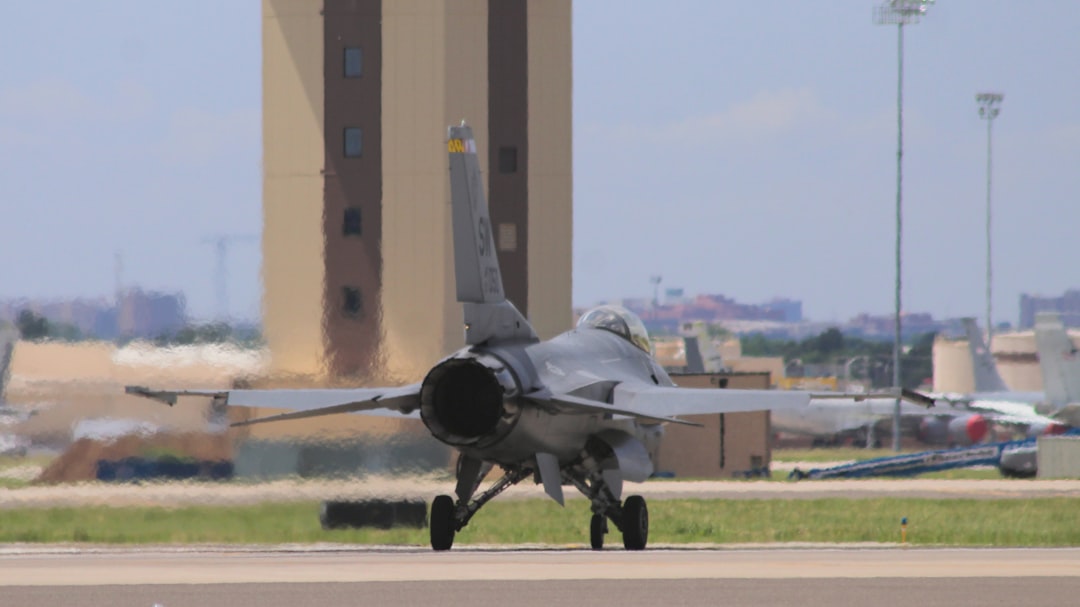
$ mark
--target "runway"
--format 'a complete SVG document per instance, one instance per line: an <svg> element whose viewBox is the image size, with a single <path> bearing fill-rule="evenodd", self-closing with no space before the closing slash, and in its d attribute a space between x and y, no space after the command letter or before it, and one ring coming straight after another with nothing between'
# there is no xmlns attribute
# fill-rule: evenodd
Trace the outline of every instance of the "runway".
<svg viewBox="0 0 1080 607"><path fill-rule="evenodd" d="M916 605L920 607L977 604L1070 605L1080 593L1080 549L921 549L888 548L652 549L643 552L533 549L473 548L442 553L401 548L277 547L272 549L230 548L82 549L49 546L0 549L0 603L15 605L176 605L225 606L424 604L453 605L557 605L564 602L629 605L727 604L736 605Z"/></svg>
<svg viewBox="0 0 1080 607"><path fill-rule="evenodd" d="M111 506L245 505L271 501L309 501L368 498L429 500L432 496L453 490L453 480L424 477L364 477L357 479L329 480L287 480L262 483L206 483L188 482L131 484L92 483L52 486L32 486L15 489L0 489L0 508L80 506L92 505ZM627 483L625 492L643 495L648 499L787 499L908 497L941 499L958 498L988 499L993 498L1028 499L1042 497L1080 497L1080 480L1017 480L861 479L789 482L777 481L667 481L653 480L643 483ZM499 499L546 499L541 485L522 483L507 490ZM578 493L567 491L567 499L582 499Z"/></svg>

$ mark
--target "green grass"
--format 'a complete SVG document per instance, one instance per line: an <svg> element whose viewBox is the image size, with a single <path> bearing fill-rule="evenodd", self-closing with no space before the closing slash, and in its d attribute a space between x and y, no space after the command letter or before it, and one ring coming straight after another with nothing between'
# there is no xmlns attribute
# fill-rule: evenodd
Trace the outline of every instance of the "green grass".
<svg viewBox="0 0 1080 607"><path fill-rule="evenodd" d="M0 456L0 471L18 467L29 466L35 466L46 467L57 457L53 455L31 455L18 457L14 456Z"/></svg>
<svg viewBox="0 0 1080 607"><path fill-rule="evenodd" d="M834 462L855 460L859 461L899 455L891 449L870 449L851 447L827 447L825 448L801 449L773 449L771 455L772 461L811 462ZM900 453L911 453L919 451L905 450Z"/></svg>
<svg viewBox="0 0 1080 607"><path fill-rule="evenodd" d="M901 516L909 518L908 542L917 545L1012 546L1080 546L1080 528L1075 522L1080 499L1045 498L1028 500L832 499L806 500L654 500L650 502L650 543L887 542L899 542ZM251 543L328 542L427 546L427 529L363 530L322 531L317 519L318 503L292 503L237 507L133 508L100 507L3 510L0 514L0 542L80 542L122 544L159 543ZM480 543L582 545L588 542L589 505L584 500L570 500L565 510L545 499L489 503L458 536L457 544ZM620 544L618 533L612 533L609 543Z"/></svg>

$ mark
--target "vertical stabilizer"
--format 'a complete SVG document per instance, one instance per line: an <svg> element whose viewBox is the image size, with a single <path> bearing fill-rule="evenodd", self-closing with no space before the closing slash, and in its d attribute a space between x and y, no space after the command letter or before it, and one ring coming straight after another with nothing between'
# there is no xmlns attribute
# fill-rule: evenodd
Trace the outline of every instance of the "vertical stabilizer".
<svg viewBox="0 0 1080 607"><path fill-rule="evenodd" d="M455 271L457 299L464 304L466 341L470 345L503 341L528 340L536 341L537 337L528 322L505 296L500 270L494 244L488 208L485 198L476 145L471 128L463 124L450 127L448 141Z"/></svg>
<svg viewBox="0 0 1080 607"><path fill-rule="evenodd" d="M1009 391L1000 375L992 355L987 347L982 333L978 328L974 318L964 318L963 322L969 345L969 349L972 359L974 376L975 392L980 393Z"/></svg>
<svg viewBox="0 0 1080 607"><path fill-rule="evenodd" d="M1080 353L1068 335L1058 312L1040 312L1036 314L1035 327L1036 344L1042 373L1046 401L1056 407L1072 403L1080 403Z"/></svg>
<svg viewBox="0 0 1080 607"><path fill-rule="evenodd" d="M708 327L705 322L697 321L683 323L680 332L683 336L686 355L687 373L716 373L724 371L722 357L716 349L708 332Z"/></svg>

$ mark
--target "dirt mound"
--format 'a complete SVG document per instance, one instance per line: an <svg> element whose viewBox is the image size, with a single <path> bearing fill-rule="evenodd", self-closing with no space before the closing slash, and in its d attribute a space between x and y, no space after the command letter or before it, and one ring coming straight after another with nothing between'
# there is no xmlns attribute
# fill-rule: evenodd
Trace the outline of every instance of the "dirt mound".
<svg viewBox="0 0 1080 607"><path fill-rule="evenodd" d="M108 442L85 438L75 441L66 452L51 463L34 482L44 484L50 484L96 480L97 464L100 460L118 460L130 457L149 457L165 455L208 461L231 460L233 456L233 437L229 434L185 433L173 434L160 433L149 435L128 435Z"/></svg>

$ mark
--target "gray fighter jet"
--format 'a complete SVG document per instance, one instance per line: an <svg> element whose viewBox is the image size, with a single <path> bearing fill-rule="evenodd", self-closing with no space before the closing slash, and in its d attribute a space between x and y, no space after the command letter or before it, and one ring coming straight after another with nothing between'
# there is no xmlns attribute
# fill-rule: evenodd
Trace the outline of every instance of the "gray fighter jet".
<svg viewBox="0 0 1080 607"><path fill-rule="evenodd" d="M627 310L612 306L599 307L584 314L576 328L548 341L540 341L527 319L505 298L471 127L450 127L448 141L457 299L464 304L465 348L436 363L420 383L391 388L292 390L166 391L131 386L126 391L172 404L182 395L210 396L223 404L285 408L291 412L244 422L250 424L343 413L418 415L435 438L459 450L455 495L436 496L430 510L430 540L434 550L450 550L456 534L484 504L521 480L537 478L551 498L563 504L563 485L573 485L590 500L592 512L590 539L593 549L602 548L609 521L621 532L624 547L636 551L646 547L649 524L646 502L640 495L623 498L623 481L644 482L654 469L645 443L660 435L662 423L691 423L676 416L805 407L812 395L808 392L678 388L651 355L649 338L642 322ZM482 480L495 465L505 473L487 489L478 493Z"/></svg>

